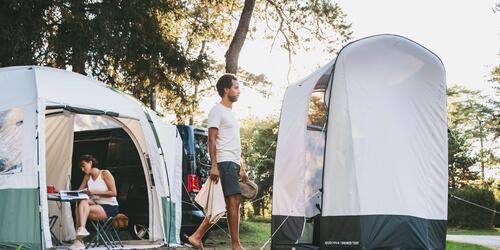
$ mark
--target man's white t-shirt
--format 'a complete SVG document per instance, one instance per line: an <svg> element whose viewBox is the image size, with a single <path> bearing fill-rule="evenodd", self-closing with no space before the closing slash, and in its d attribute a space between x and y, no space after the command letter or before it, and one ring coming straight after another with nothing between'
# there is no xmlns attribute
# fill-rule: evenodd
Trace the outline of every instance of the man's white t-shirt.
<svg viewBox="0 0 500 250"><path fill-rule="evenodd" d="M230 161L234 162L240 166L241 149L240 134L240 129L239 125L230 108L227 107L220 103L219 103L210 110L208 117L208 128L218 128L218 135L216 139L216 151L217 163L226 161Z"/></svg>

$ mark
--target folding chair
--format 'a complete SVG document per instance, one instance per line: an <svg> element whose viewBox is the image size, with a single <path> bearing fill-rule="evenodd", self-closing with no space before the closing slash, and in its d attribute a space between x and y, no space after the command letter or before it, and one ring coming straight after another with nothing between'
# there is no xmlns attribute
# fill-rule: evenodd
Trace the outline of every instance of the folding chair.
<svg viewBox="0 0 500 250"><path fill-rule="evenodd" d="M102 244L108 249L113 249L111 248L115 247L114 243L112 239L108 233L114 217L109 217L105 220L102 220L98 221L90 220L91 223L95 230L95 234L93 238L86 245L86 249L90 247L96 247L101 245Z"/></svg>

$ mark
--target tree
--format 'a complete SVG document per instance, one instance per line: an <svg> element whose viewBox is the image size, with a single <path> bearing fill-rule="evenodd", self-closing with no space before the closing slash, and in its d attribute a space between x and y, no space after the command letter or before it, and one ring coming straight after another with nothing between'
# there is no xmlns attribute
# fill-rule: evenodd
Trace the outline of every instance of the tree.
<svg viewBox="0 0 500 250"><path fill-rule="evenodd" d="M450 189L455 189L463 187L469 185L471 181L478 179L477 172L471 171L471 167L476 163L477 159L471 152L471 145L467 140L467 136L455 127L450 127L448 130L448 185Z"/></svg>
<svg viewBox="0 0 500 250"><path fill-rule="evenodd" d="M449 126L457 128L467 134L471 135L470 139L472 143L477 143L479 147L478 159L481 170L481 175L483 182L485 179L485 168L491 166L497 166L499 162L498 156L494 155L497 148L497 141L499 133L499 116L500 108L498 102L488 96L483 95L478 91L471 90L460 86L455 86L448 89L449 105L448 116Z"/></svg>
<svg viewBox="0 0 500 250"><path fill-rule="evenodd" d="M265 37L272 40L273 45L278 39L282 40L281 47L285 48L289 53L289 61L293 55L300 48L309 49L313 42L321 41L326 44L325 49L330 52L334 51L342 43L346 42L351 37L350 25L345 22L345 16L339 6L331 1L327 0L314 0L310 1L302 0L285 0L281 1L267 0L258 1L254 0L245 0L241 12L237 27L225 56L226 60L226 72L237 74L239 54L249 31L251 18L255 17L258 23L265 23ZM234 0L235 4L239 1Z"/></svg>
<svg viewBox="0 0 500 250"><path fill-rule="evenodd" d="M258 197L263 197L272 193L272 188L274 168L274 160L276 151L276 147L278 128L278 118L274 116L271 116L261 120L254 118L247 119L243 123L244 125L241 130L242 146L242 155L245 161L250 179L254 181L259 187ZM265 215L265 210L269 208L270 203L270 199L263 199L259 202L253 203L254 211L261 215Z"/></svg>
<svg viewBox="0 0 500 250"><path fill-rule="evenodd" d="M0 18L4 18L0 32L6 41L0 49L0 65L4 66L24 64L46 65L64 69L68 69L91 76L133 95L155 110L158 97L169 100L163 103L179 103L186 105L188 100L184 86L191 81L197 82L205 77L209 62L205 52L193 53L199 43L196 36L211 28L200 20L194 20L189 15L191 10L187 8L185 1L171 0L121 1L61 0L45 1L41 4L37 1L6 1L0 10ZM186 25L200 28L187 37L176 36L186 29Z"/></svg>
<svg viewBox="0 0 500 250"><path fill-rule="evenodd" d="M45 1L28 0L24 1L0 1L0 45L0 67L20 65L28 65L37 64L39 57L43 54L42 49L45 41L41 39L47 31L45 16L45 12L52 3L52 1Z"/></svg>

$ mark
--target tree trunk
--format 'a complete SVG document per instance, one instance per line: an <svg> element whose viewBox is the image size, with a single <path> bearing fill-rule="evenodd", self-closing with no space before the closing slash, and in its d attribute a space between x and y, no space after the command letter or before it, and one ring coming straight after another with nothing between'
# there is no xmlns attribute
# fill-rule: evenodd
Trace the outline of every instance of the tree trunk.
<svg viewBox="0 0 500 250"><path fill-rule="evenodd" d="M86 75L85 70L86 55L87 51L85 37L84 25L86 24L86 20L83 0L71 0L71 13L72 17L71 22L72 27L71 31L72 35L72 42L71 47L72 51L70 63L72 67L72 71L85 75Z"/></svg>
<svg viewBox="0 0 500 250"><path fill-rule="evenodd" d="M238 25L232 40L228 49L225 55L226 61L226 72L236 74L238 69L238 61L239 55L246 38L248 31L250 22L255 5L255 0L245 0L244 5Z"/></svg>
<svg viewBox="0 0 500 250"><path fill-rule="evenodd" d="M480 156L481 174L482 182L484 185L485 181L485 174L484 157L484 153L483 134L482 123L480 119L479 121L480 139Z"/></svg>
<svg viewBox="0 0 500 250"><path fill-rule="evenodd" d="M149 97L150 101L150 107L153 111L157 111L156 94L156 87L152 86L150 86L150 99Z"/></svg>

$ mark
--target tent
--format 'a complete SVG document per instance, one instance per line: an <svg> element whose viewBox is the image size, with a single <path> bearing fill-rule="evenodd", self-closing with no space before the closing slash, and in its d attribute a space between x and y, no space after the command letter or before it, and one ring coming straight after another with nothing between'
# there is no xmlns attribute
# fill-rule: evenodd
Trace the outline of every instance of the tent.
<svg viewBox="0 0 500 250"><path fill-rule="evenodd" d="M403 37L394 35L377 35L349 43L338 54L334 60L297 83L289 86L286 90L281 112L274 172L272 220L272 249L375 249L445 249L445 239L447 219L447 124L445 71L441 60L432 52L415 42Z"/></svg>
<svg viewBox="0 0 500 250"><path fill-rule="evenodd" d="M111 88L102 83L72 72L44 67L27 66L0 68L0 201L0 248L22 245L24 249L46 249L52 247L48 216L56 207L47 198L47 183L53 184L60 190L68 189L68 179L71 179L74 132L87 129L121 128L132 141L138 153L143 170L148 192L143 194L149 205L149 237L151 241L169 244L179 243L181 215L181 178L177 178L181 170L182 141L175 126L164 123L158 116L135 99ZM74 239L74 230L69 204L64 202L61 209L63 215L57 227L64 231L63 239Z"/></svg>

